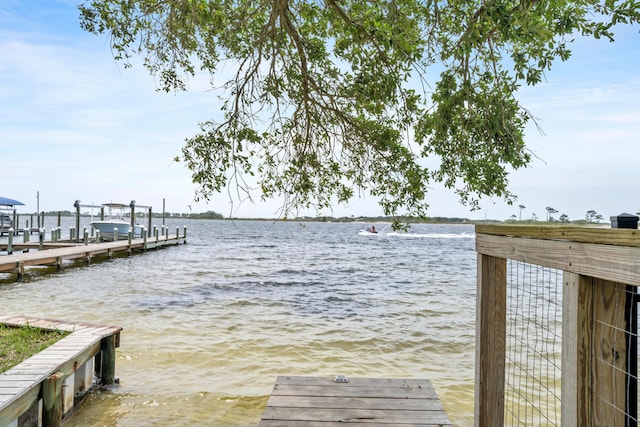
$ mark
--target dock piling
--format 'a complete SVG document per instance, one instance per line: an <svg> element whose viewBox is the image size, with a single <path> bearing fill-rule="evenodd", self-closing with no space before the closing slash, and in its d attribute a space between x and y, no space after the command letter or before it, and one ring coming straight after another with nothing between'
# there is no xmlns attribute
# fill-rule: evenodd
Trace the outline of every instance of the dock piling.
<svg viewBox="0 0 640 427"><path fill-rule="evenodd" d="M43 400L43 426L54 427L62 426L62 399L61 397L64 374L60 372L56 372L49 377L43 384L42 388Z"/></svg>
<svg viewBox="0 0 640 427"><path fill-rule="evenodd" d="M115 375L116 335L114 334L102 339L101 344L101 378L103 386L114 384L116 381Z"/></svg>
<svg viewBox="0 0 640 427"><path fill-rule="evenodd" d="M147 251L148 248L147 243L147 239L148 231L146 228L142 230L143 246L143 250L146 251Z"/></svg>

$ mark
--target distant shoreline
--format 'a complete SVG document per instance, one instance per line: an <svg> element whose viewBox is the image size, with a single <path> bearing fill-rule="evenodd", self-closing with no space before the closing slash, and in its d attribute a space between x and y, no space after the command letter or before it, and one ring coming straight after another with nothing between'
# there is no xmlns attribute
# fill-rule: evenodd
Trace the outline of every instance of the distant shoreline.
<svg viewBox="0 0 640 427"><path fill-rule="evenodd" d="M178 219L213 220L230 221L301 222L332 222L355 223L388 223L411 224L490 224L552 226L581 226L604 227L610 226L609 222L590 222L584 219L564 222L557 220L550 221L524 220L473 219L456 217L434 217L420 218L405 216L372 216L342 217L320 216L316 217L306 216L291 218L260 218L238 217L226 217L214 211L200 213L164 213L152 213L152 218ZM57 216L64 217L75 217L75 213L70 211L49 211L42 214L47 217ZM17 217L35 217L36 213L17 213ZM84 213L80 216L86 217L90 215Z"/></svg>

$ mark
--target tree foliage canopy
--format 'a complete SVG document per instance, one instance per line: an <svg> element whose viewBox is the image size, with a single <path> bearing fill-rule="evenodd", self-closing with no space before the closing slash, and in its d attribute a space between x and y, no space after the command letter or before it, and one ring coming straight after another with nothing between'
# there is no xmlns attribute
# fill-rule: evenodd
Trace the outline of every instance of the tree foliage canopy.
<svg viewBox="0 0 640 427"><path fill-rule="evenodd" d="M162 91L187 90L190 76L208 72L212 81L227 76L228 80L219 86L223 119L201 123L201 132L187 140L179 160L186 162L198 187L197 197L207 199L230 184L251 195L250 182L256 182L263 197L284 196L284 215L308 207L324 208L368 192L378 198L386 216L405 208L412 215L425 215L430 184L440 182L457 193L462 203L475 207L482 196L495 196L514 201L507 187L509 171L526 166L532 160L522 134L532 115L514 96L521 84L536 85L556 59L566 60L571 54L569 47L574 37L587 36L613 40L615 24L636 24L640 17L639 1L482 0L374 0L90 0L80 6L82 27L89 32L109 34L114 57L128 65L134 56L141 56L148 71L158 78Z"/></svg>

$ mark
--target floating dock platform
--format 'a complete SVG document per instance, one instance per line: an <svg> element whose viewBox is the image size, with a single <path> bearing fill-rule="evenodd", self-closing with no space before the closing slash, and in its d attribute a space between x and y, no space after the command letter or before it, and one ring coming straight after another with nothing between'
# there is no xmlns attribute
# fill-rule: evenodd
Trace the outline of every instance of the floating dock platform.
<svg viewBox="0 0 640 427"><path fill-rule="evenodd" d="M406 426L438 426L453 427L429 380L425 379L353 378L339 376L334 378L316 377L278 376L263 415L259 427L328 427L364 425L374 425L379 427Z"/></svg>

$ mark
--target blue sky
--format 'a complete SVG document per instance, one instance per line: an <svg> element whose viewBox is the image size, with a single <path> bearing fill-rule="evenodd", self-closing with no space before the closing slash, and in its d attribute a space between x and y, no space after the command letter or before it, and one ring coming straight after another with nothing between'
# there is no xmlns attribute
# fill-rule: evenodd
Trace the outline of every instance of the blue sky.
<svg viewBox="0 0 640 427"><path fill-rule="evenodd" d="M182 164L173 162L187 138L198 132L198 123L215 116L221 105L214 94L207 91L206 78L193 80L189 93L168 94L156 91L156 81L141 68L127 69L114 61L106 37L83 32L79 27L78 0L3 0L0 4L0 176L0 195L24 201L23 213L35 211L38 192L41 210L72 210L76 198L83 203L128 202L132 199L161 211L163 198L168 212L179 212L215 210L226 216L276 217L280 201L231 203L227 193L220 194L207 204L193 202L195 187L191 182L190 173ZM471 212L459 203L454 193L435 187L431 196L429 216L505 219L520 213L516 205L523 204L522 218L545 218L548 205L574 219L581 219L590 208L607 217L621 213L640 211L639 161L640 157L640 37L637 26L620 32L614 44L604 40L582 40L574 45L574 54L567 63L558 62L546 76L547 83L531 88L524 88L519 95L522 102L538 119L544 135L531 125L525 141L537 157L528 168L511 174L511 191L519 196L515 206L508 206L499 199L483 199L480 211ZM374 199L355 199L347 206L337 206L322 213L338 216L382 214Z"/></svg>

